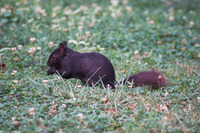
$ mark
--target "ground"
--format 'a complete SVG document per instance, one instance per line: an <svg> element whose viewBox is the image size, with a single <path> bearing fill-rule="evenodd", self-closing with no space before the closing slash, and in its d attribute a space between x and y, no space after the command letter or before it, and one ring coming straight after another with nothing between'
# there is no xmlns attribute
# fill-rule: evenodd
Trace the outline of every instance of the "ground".
<svg viewBox="0 0 200 133"><path fill-rule="evenodd" d="M0 5L0 120L0 132L4 131L37 132L107 132L111 131L118 132L199 132L200 112L200 77L200 31L200 1L198 0L125 0L57 0L1 0ZM98 52L109 58L115 68L116 80L119 82L130 75L139 72L153 69L161 72L167 77L168 85L158 90L154 90L146 86L133 88L128 85L118 85L115 90L97 87L93 88L87 86L83 86L81 82L75 79L65 80L57 75L48 76L46 73L48 69L46 63L50 54L63 41L67 41L69 47L78 52Z"/></svg>

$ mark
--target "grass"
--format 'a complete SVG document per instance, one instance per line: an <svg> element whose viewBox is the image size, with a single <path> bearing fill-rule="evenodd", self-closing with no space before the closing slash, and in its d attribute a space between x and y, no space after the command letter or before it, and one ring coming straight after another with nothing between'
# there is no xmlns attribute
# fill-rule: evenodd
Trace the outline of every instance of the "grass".
<svg viewBox="0 0 200 133"><path fill-rule="evenodd" d="M100 1L96 0L60 0L56 1L40 0L24 0L13 1L1 0L0 5L0 76L0 131L41 132L107 132L111 131L118 132L199 132L200 112L199 97L200 93L199 78L200 74L199 70L200 48L199 44L200 36L200 22L199 17L200 13L199 0L186 1L172 0L171 1L159 0L137 0L121 1L117 4L104 0ZM47 76L46 72L48 68L46 64L48 58L51 52L64 40L68 40L68 46L76 51L83 52L95 51L107 56L111 61L115 69L116 77L118 82L122 80L130 75L141 71L154 69L161 71L167 77L168 85L162 89L156 90L150 90L145 87L130 88L129 86L119 85L116 90L104 89L97 87L94 89L82 85L81 82L75 79L65 80L56 75L51 76ZM140 54L135 55L136 51Z"/></svg>

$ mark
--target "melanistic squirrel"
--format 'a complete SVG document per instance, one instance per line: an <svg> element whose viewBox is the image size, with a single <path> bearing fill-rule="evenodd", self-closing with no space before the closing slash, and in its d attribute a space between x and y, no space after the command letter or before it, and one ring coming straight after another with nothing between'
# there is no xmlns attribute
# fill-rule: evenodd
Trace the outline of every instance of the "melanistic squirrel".
<svg viewBox="0 0 200 133"><path fill-rule="evenodd" d="M115 79L115 74L113 66L109 60L108 58L101 54L94 52L86 53L82 53L76 52L71 49L67 47L67 45L66 41L63 41L63 42L59 44L59 48L55 49L50 56L48 60L47 64L50 68L47 72L47 74L52 74L56 73L60 75L64 78L66 79L73 78L80 79L84 85L88 85L91 86L100 84L106 87L110 86L113 89L115 89L116 80ZM146 85L150 86L154 88L159 88L165 85L166 85L167 82L165 77L162 73L155 71L151 70L153 71L144 71L137 74L131 76L127 79L126 79L121 83L126 84L124 83L129 82L133 83L133 87Z"/></svg>

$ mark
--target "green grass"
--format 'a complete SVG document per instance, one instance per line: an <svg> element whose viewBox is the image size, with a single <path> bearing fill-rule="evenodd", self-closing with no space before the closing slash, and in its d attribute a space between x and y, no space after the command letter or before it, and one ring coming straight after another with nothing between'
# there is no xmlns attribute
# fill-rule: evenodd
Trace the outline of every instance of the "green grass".
<svg viewBox="0 0 200 133"><path fill-rule="evenodd" d="M200 100L197 99L200 94L200 45L200 18L200 4L199 0L193 0L188 2L187 0L173 0L169 1L161 0L129 0L128 3L121 1L117 5L113 5L107 0L51 0L53 1L45 0L11 0L1 0L0 5L0 64L6 64L6 70L0 69L0 131L41 132L106 132L110 131L119 132L199 132L200 128L199 124L200 120ZM83 86L80 81L75 79L65 80L56 75L51 76L47 76L46 72L48 68L46 64L48 58L51 52L64 40L75 40L79 43L72 42L67 45L76 51L83 52L95 51L107 56L113 64L118 82L130 75L141 71L154 69L163 72L167 79L168 85L162 89L156 90L150 90L145 87L130 88L129 86L125 86L119 85L116 90L93 88ZM136 58L134 52L139 50L139 54ZM49 47L49 42L53 42L53 47ZM29 51L32 46L34 51ZM19 45L23 45L21 49Z"/></svg>

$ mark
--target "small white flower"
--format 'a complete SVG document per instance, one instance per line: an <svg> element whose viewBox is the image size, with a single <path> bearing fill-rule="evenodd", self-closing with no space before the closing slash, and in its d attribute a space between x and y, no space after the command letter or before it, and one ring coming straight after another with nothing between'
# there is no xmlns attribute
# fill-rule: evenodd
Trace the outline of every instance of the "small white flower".
<svg viewBox="0 0 200 133"><path fill-rule="evenodd" d="M71 9L67 8L64 9L64 14L67 15L71 15L73 13Z"/></svg>
<svg viewBox="0 0 200 133"><path fill-rule="evenodd" d="M187 39L183 38L185 39L182 39L182 43L185 43L183 44L187 43Z"/></svg>
<svg viewBox="0 0 200 133"><path fill-rule="evenodd" d="M49 42L48 45L50 48L53 47L54 43L53 42Z"/></svg>
<svg viewBox="0 0 200 133"><path fill-rule="evenodd" d="M117 17L123 16L122 15L122 14L120 10L117 10L116 15L117 13Z"/></svg>
<svg viewBox="0 0 200 133"><path fill-rule="evenodd" d="M31 107L29 110L29 112L34 112L34 107Z"/></svg>
<svg viewBox="0 0 200 133"><path fill-rule="evenodd" d="M110 0L110 1L113 6L117 6L119 2L119 0Z"/></svg>
<svg viewBox="0 0 200 133"><path fill-rule="evenodd" d="M25 27L26 25L27 24L22 24L22 27Z"/></svg>
<svg viewBox="0 0 200 133"><path fill-rule="evenodd" d="M13 70L13 73L17 73L17 70Z"/></svg>
<svg viewBox="0 0 200 133"><path fill-rule="evenodd" d="M174 21L174 17L172 16L170 16L169 19L169 21Z"/></svg>
<svg viewBox="0 0 200 133"><path fill-rule="evenodd" d="M66 17L62 17L62 19L61 19L63 22L66 21Z"/></svg>
<svg viewBox="0 0 200 133"><path fill-rule="evenodd" d="M32 107L29 109L30 115L35 115L35 112L34 107Z"/></svg>
<svg viewBox="0 0 200 133"><path fill-rule="evenodd" d="M65 28L63 28L62 31L65 32L68 30Z"/></svg>
<svg viewBox="0 0 200 133"><path fill-rule="evenodd" d="M90 23L88 23L88 25L89 27L93 27L95 24L95 20L94 20Z"/></svg>
<svg viewBox="0 0 200 133"><path fill-rule="evenodd" d="M13 76L17 75L15 73L11 73L12 77Z"/></svg>
<svg viewBox="0 0 200 133"><path fill-rule="evenodd" d="M83 45L87 43L84 41L80 41L79 44L83 44Z"/></svg>
<svg viewBox="0 0 200 133"><path fill-rule="evenodd" d="M200 44L195 44L195 47L200 47Z"/></svg>
<svg viewBox="0 0 200 133"><path fill-rule="evenodd" d="M54 105L55 104L54 100L51 104Z"/></svg>
<svg viewBox="0 0 200 133"><path fill-rule="evenodd" d="M80 41L79 44L88 45L90 44L88 43L87 43L84 41Z"/></svg>
<svg viewBox="0 0 200 133"><path fill-rule="evenodd" d="M23 46L22 45L18 45L18 49L21 50L23 49Z"/></svg>
<svg viewBox="0 0 200 133"><path fill-rule="evenodd" d="M162 41L157 41L158 46L159 45L162 44Z"/></svg>
<svg viewBox="0 0 200 133"><path fill-rule="evenodd" d="M171 8L167 10L172 14L174 13L174 9L171 7Z"/></svg>
<svg viewBox="0 0 200 133"><path fill-rule="evenodd" d="M149 11L146 10L145 12L144 10L144 14L147 15L149 14Z"/></svg>
<svg viewBox="0 0 200 133"><path fill-rule="evenodd" d="M66 104L62 104L62 107L65 108L66 108Z"/></svg>
<svg viewBox="0 0 200 133"><path fill-rule="evenodd" d="M90 32L88 31L84 32L86 33L86 38L90 37Z"/></svg>
<svg viewBox="0 0 200 133"><path fill-rule="evenodd" d="M123 0L123 4L125 5L128 4L128 0Z"/></svg>
<svg viewBox="0 0 200 133"><path fill-rule="evenodd" d="M83 114L80 113L76 115L81 119L82 119L84 118Z"/></svg>
<svg viewBox="0 0 200 133"><path fill-rule="evenodd" d="M138 55L139 53L139 51L137 50L133 52L135 53L133 54Z"/></svg>
<svg viewBox="0 0 200 133"><path fill-rule="evenodd" d="M40 116L39 120L41 124L43 121L43 120Z"/></svg>
<svg viewBox="0 0 200 133"><path fill-rule="evenodd" d="M126 10L129 12L133 11L132 10L132 7L130 6L126 6Z"/></svg>
<svg viewBox="0 0 200 133"><path fill-rule="evenodd" d="M85 38L85 36L81 35L80 38L80 40L84 40Z"/></svg>
<svg viewBox="0 0 200 133"><path fill-rule="evenodd" d="M29 23L33 22L34 19L32 18L27 21Z"/></svg>
<svg viewBox="0 0 200 133"><path fill-rule="evenodd" d="M16 47L14 47L10 49L14 52L16 52L17 48L16 50Z"/></svg>
<svg viewBox="0 0 200 133"><path fill-rule="evenodd" d="M43 82L45 85L48 81L49 80L43 80Z"/></svg>
<svg viewBox="0 0 200 133"><path fill-rule="evenodd" d="M12 80L12 82L17 83L18 83L18 80Z"/></svg>
<svg viewBox="0 0 200 133"><path fill-rule="evenodd" d="M82 88L82 85L77 85L78 88Z"/></svg>
<svg viewBox="0 0 200 133"><path fill-rule="evenodd" d="M76 98L74 96L73 101L76 101Z"/></svg>
<svg viewBox="0 0 200 133"><path fill-rule="evenodd" d="M53 8L54 13L55 12L60 10L62 8L59 6L57 6Z"/></svg>
<svg viewBox="0 0 200 133"><path fill-rule="evenodd" d="M33 54L36 50L36 48L35 47L31 47L28 51L29 54Z"/></svg>
<svg viewBox="0 0 200 133"><path fill-rule="evenodd" d="M44 9L43 9L39 6L38 5L35 9L35 10L38 15L41 14L42 16L46 16L47 15Z"/></svg>
<svg viewBox="0 0 200 133"><path fill-rule="evenodd" d="M195 23L192 21L189 22L189 27L192 28L193 27Z"/></svg>
<svg viewBox="0 0 200 133"><path fill-rule="evenodd" d="M83 27L82 25L79 25L78 28L79 31L82 31Z"/></svg>
<svg viewBox="0 0 200 133"><path fill-rule="evenodd" d="M13 117L11 118L13 122L16 118L14 117Z"/></svg>
<svg viewBox="0 0 200 133"><path fill-rule="evenodd" d="M31 43L32 43L37 39L34 38L30 38Z"/></svg>
<svg viewBox="0 0 200 133"><path fill-rule="evenodd" d="M12 70L14 71L10 74L13 76L15 76L17 72L17 70Z"/></svg>
<svg viewBox="0 0 200 133"><path fill-rule="evenodd" d="M30 115L35 115L35 112L30 112Z"/></svg>
<svg viewBox="0 0 200 133"><path fill-rule="evenodd" d="M61 21L58 19L54 19L53 18L52 23L59 23Z"/></svg>
<svg viewBox="0 0 200 133"><path fill-rule="evenodd" d="M104 96L101 100L101 102L107 102L109 100L105 97Z"/></svg>
<svg viewBox="0 0 200 133"><path fill-rule="evenodd" d="M85 21L86 17L85 19L85 16L82 16L81 19L82 22Z"/></svg>
<svg viewBox="0 0 200 133"><path fill-rule="evenodd" d="M37 50L41 50L41 47L37 47Z"/></svg>
<svg viewBox="0 0 200 133"><path fill-rule="evenodd" d="M14 120L13 123L14 126L17 126L18 125L18 121Z"/></svg>
<svg viewBox="0 0 200 133"><path fill-rule="evenodd" d="M200 103L200 96L198 96L197 99L198 103Z"/></svg>
<svg viewBox="0 0 200 133"><path fill-rule="evenodd" d="M150 24L154 24L154 21L153 20L149 20L148 24L149 23Z"/></svg>
<svg viewBox="0 0 200 133"><path fill-rule="evenodd" d="M7 11L5 8L1 8L0 13L2 14Z"/></svg>
<svg viewBox="0 0 200 133"><path fill-rule="evenodd" d="M185 16L183 16L182 19L186 20L188 18Z"/></svg>
<svg viewBox="0 0 200 133"><path fill-rule="evenodd" d="M78 44L79 43L75 40L68 40L68 43Z"/></svg>
<svg viewBox="0 0 200 133"><path fill-rule="evenodd" d="M55 18L57 14L54 12L52 14L53 19L54 18Z"/></svg>
<svg viewBox="0 0 200 133"><path fill-rule="evenodd" d="M54 24L52 25L51 26L52 31L53 30L59 27L58 25Z"/></svg>
<svg viewBox="0 0 200 133"><path fill-rule="evenodd" d="M146 52L145 51L144 56L147 56L148 54L148 52Z"/></svg>
<svg viewBox="0 0 200 133"><path fill-rule="evenodd" d="M102 51L106 49L104 48L103 48L98 45L97 44L97 48Z"/></svg>

